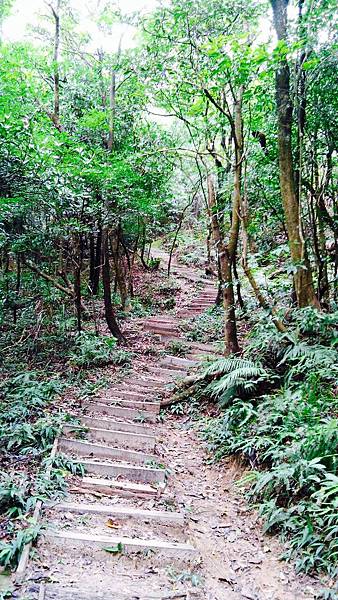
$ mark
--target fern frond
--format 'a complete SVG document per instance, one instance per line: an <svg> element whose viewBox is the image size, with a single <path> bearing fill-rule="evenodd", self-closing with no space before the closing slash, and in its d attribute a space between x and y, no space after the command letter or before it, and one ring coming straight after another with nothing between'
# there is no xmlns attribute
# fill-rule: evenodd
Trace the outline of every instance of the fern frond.
<svg viewBox="0 0 338 600"><path fill-rule="evenodd" d="M228 357L226 358L221 358L214 361L207 367L203 373L203 376L206 377L210 375L219 374L225 374L230 372L236 370L243 368L257 368L258 364L246 359L233 357Z"/></svg>

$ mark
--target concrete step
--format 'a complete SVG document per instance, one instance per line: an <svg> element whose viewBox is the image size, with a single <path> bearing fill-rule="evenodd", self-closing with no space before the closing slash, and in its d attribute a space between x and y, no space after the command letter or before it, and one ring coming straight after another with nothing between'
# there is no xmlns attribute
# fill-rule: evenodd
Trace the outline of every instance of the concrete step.
<svg viewBox="0 0 338 600"><path fill-rule="evenodd" d="M160 468L156 468L141 466L135 466L128 464L108 462L102 462L91 460L82 460L81 463L84 467L86 473L116 478L116 477L123 478L126 480L134 482L151 483L164 483L165 479L165 470Z"/></svg>
<svg viewBox="0 0 338 600"><path fill-rule="evenodd" d="M59 531L52 531L47 529L42 535L51 543L56 542L63 544L69 543L72 548L78 545L84 545L104 549L107 547L116 547L121 544L122 552L138 552L142 550L151 550L168 555L173 556L191 554L196 555L197 551L191 544L184 544L159 540L145 540L138 538L130 538L126 537L109 535L110 536L96 535L79 532L75 530Z"/></svg>
<svg viewBox="0 0 338 600"><path fill-rule="evenodd" d="M141 411L134 409L122 407L114 405L106 404L93 401L88 401L85 405L86 409L97 414L108 415L123 418L127 420L134 421L139 421L140 423L147 422L155 423L157 417L155 413L150 411Z"/></svg>
<svg viewBox="0 0 338 600"><path fill-rule="evenodd" d="M192 368L198 366L199 362L197 361L190 360L184 357L180 357L169 355L165 355L161 364L165 364L169 366L175 366L181 368L186 368L186 370L190 368Z"/></svg>
<svg viewBox="0 0 338 600"><path fill-rule="evenodd" d="M159 377L161 377L166 381L175 379L175 378L184 376L182 375L182 370L169 369L162 367L156 366L158 367L153 367L149 366L147 368L150 373L157 373Z"/></svg>
<svg viewBox="0 0 338 600"><path fill-rule="evenodd" d="M62 437L59 440L58 448L65 453L71 453L76 456L92 457L97 458L108 458L120 461L124 461L132 463L143 464L157 461L158 457L153 454L148 454L141 452L108 446L106 445L89 442L76 439Z"/></svg>
<svg viewBox="0 0 338 600"><path fill-rule="evenodd" d="M116 496L116 495L127 498L150 498L158 495L163 488L152 485L104 478L98 478L85 476L75 483L74 482L69 485L69 493L76 494L81 493L86 494L91 493L98 494L102 494L106 496Z"/></svg>
<svg viewBox="0 0 338 600"><path fill-rule="evenodd" d="M133 433L139 435L144 435L148 437L154 437L154 431L150 426L125 422L101 417L95 417L83 416L80 423L86 427L92 428L96 428L102 430L111 430L115 432L124 432Z"/></svg>
<svg viewBox="0 0 338 600"><path fill-rule="evenodd" d="M90 504L86 503L58 502L60 503L49 503L44 506L59 512L67 512L79 514L92 514L101 515L107 517L115 517L125 519L133 519L145 521L153 521L179 525L184 525L184 516L180 513L169 511L146 510L144 509L114 504L108 505L97 503Z"/></svg>
<svg viewBox="0 0 338 600"><path fill-rule="evenodd" d="M104 442L108 442L121 445L121 447L126 447L134 449L144 449L153 450L155 445L155 437L148 435L108 429L90 427L86 429L84 438L90 442L95 441ZM63 427L63 433L68 434L72 437L77 437L76 434L83 432L83 427L67 425Z"/></svg>
<svg viewBox="0 0 338 600"><path fill-rule="evenodd" d="M100 396L100 397L104 403L109 397L124 399L124 400L145 401L149 400L150 402L155 391L137 391L132 388L131 390L128 386L124 385L117 385L112 387L110 391L109 395L104 396Z"/></svg>
<svg viewBox="0 0 338 600"><path fill-rule="evenodd" d="M148 378L144 372L141 379L141 376L136 377L132 375L125 382L125 386L134 388L143 389L147 392L159 391L159 393L163 390L165 390L167 385L166 382L160 381L149 374Z"/></svg>
<svg viewBox="0 0 338 600"><path fill-rule="evenodd" d="M153 402L144 400L145 401L135 400L128 400L122 399L118 397L108 396L110 397L100 398L100 401L104 404L126 408L130 408L139 410L140 412L149 411L153 412L158 415L160 408L160 401ZM86 405L87 401L82 404ZM92 400L89 401L92 402Z"/></svg>
<svg viewBox="0 0 338 600"><path fill-rule="evenodd" d="M205 596L199 592L195 591L179 592L175 585L175 591L171 591L163 589L164 585L159 585L164 591L159 591L143 590L144 587L151 587L146 585L143 577L138 582L136 577L133 583L132 589L126 592L127 585L124 578L122 581L118 581L115 575L113 586L106 587L92 591L85 589L74 587L64 587L60 584L41 584L39 594L39 600L205 600Z"/></svg>

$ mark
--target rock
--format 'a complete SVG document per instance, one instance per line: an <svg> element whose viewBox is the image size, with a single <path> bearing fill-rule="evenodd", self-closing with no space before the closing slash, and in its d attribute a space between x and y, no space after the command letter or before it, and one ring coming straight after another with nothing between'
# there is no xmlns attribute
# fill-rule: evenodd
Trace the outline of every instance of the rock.
<svg viewBox="0 0 338 600"><path fill-rule="evenodd" d="M254 588L249 588L249 586L243 586L241 590L241 594L243 598L245 598L249 600L259 600L256 591L255 592Z"/></svg>

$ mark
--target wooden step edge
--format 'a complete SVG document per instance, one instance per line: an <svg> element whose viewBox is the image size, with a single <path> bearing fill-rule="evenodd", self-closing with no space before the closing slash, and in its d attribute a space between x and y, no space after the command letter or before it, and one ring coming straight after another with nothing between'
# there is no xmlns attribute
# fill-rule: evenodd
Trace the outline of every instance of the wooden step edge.
<svg viewBox="0 0 338 600"><path fill-rule="evenodd" d="M71 438L59 437L59 449L62 451L68 451L76 453L79 456L86 456L93 455L93 457L102 458L111 458L118 460L130 462L143 463L160 460L158 456L134 450L113 447L102 444Z"/></svg>
<svg viewBox="0 0 338 600"><path fill-rule="evenodd" d="M108 547L115 547L121 544L123 551L132 552L143 550L150 550L168 552L175 554L196 554L199 552L190 544L185 544L160 540L146 540L139 538L132 538L120 536L107 536L95 535L79 532L75 530L59 531L54 531L46 529L41 536L52 540L64 542L68 541L74 544L78 543L93 546L97 546L101 549Z"/></svg>
<svg viewBox="0 0 338 600"><path fill-rule="evenodd" d="M90 504L84 503L61 502L57 503L50 502L45 504L45 507L60 512L66 512L82 514L95 514L99 515L132 518L152 521L154 520L164 522L174 523L183 525L185 521L184 515L180 513L167 511L148 510L119 505L108 505L97 503Z"/></svg>

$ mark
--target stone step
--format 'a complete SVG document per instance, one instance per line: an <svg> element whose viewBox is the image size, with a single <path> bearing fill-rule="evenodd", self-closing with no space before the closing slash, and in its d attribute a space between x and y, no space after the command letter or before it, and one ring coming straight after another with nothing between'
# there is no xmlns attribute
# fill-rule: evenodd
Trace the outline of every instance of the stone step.
<svg viewBox="0 0 338 600"><path fill-rule="evenodd" d="M127 450L122 448L118 448L71 438L60 438L58 446L61 451L70 452L77 456L81 456L99 458L109 458L121 461L126 461L132 463L144 464L158 460L157 455L148 454L131 450Z"/></svg>
<svg viewBox="0 0 338 600"><path fill-rule="evenodd" d="M171 365L179 367L186 367L186 369L192 368L198 366L198 361L196 361L190 360L184 357L180 357L169 355L165 355L165 356L163 360L163 364Z"/></svg>
<svg viewBox="0 0 338 600"><path fill-rule="evenodd" d="M99 590L92 592L82 589L78 589L74 587L64 587L54 584L41 584L39 594L39 600L203 600L199 592L181 592L176 591L172 592L168 591L140 591L140 586L144 587L144 581L142 578L139 585L134 585L134 589L127 592L119 591L118 586L116 590L109 589L109 596L107 596L107 589ZM126 583L122 580L120 588L126 589ZM114 577L114 583L117 580Z"/></svg>
<svg viewBox="0 0 338 600"><path fill-rule="evenodd" d="M165 470L160 468L156 468L141 466L134 466L129 464L102 462L91 460L82 460L80 464L84 466L86 473L90 474L101 475L109 477L122 477L129 481L147 483L163 483L165 480Z"/></svg>
<svg viewBox="0 0 338 600"><path fill-rule="evenodd" d="M116 432L122 432L133 433L139 435L144 435L147 437L154 437L154 432L152 428L146 425L141 425L133 423L98 417L81 416L81 424L87 427L92 428L96 428L102 430L108 430Z"/></svg>
<svg viewBox="0 0 338 600"><path fill-rule="evenodd" d="M145 585L144 579L140 579L139 583L135 582L133 588L129 592L119 590L121 589L126 590L126 584L125 580L118 582L114 576L114 589L110 586L102 590L89 591L86 589L80 589L73 587L63 587L59 584L40 584L39 600L202 600L202 595L197 592L160 591L141 590Z"/></svg>
<svg viewBox="0 0 338 600"><path fill-rule="evenodd" d="M93 401L88 401L85 406L89 410L99 414L108 415L116 417L124 418L131 421L147 422L156 423L156 414L150 411L141 411L134 409L101 403Z"/></svg>
<svg viewBox="0 0 338 600"><path fill-rule="evenodd" d="M169 330L177 330L178 325L177 320L176 318L175 321L171 322L165 322L151 321L153 322L146 321L142 324L144 328L154 330L154 329Z"/></svg>
<svg viewBox="0 0 338 600"><path fill-rule="evenodd" d="M147 367L148 371L152 373L152 372L157 373L159 377L166 378L165 380L172 380L178 377L182 377L182 372L181 370L169 369L161 367L153 367L149 366L150 367Z"/></svg>
<svg viewBox="0 0 338 600"><path fill-rule="evenodd" d="M109 442L121 444L123 448L126 446L133 449L144 449L153 450L155 445L155 437L150 435L131 433L124 431L91 427L85 429L85 435L84 439L86 439L90 442L94 440L102 442ZM75 434L83 432L83 427L79 426L75 426L65 425L63 428L63 434L71 434L73 438Z"/></svg>
<svg viewBox="0 0 338 600"><path fill-rule="evenodd" d="M120 536L108 535L110 536L96 535L79 532L75 530L57 531L46 530L41 534L51 543L56 542L63 544L68 543L73 547L79 545L83 545L104 549L107 547L116 547L120 544L123 552L138 552L142 550L152 550L158 553L164 552L167 555L173 556L191 554L196 555L197 551L192 545L158 540L145 540L138 538L131 538Z"/></svg>
<svg viewBox="0 0 338 600"><path fill-rule="evenodd" d="M147 392L148 390L152 392L158 390L159 392L166 389L166 382L161 381L151 376L145 377L147 376L143 373L141 378L138 374L138 378L132 376L125 381L125 385L131 387L144 388Z"/></svg>
<svg viewBox="0 0 338 600"><path fill-rule="evenodd" d="M76 484L73 483L69 485L69 493L81 493L86 494L90 493L107 495L120 496L127 498L150 498L158 495L162 488L158 488L152 485L132 482L115 480L104 478L98 478L85 476L79 480Z"/></svg>
<svg viewBox="0 0 338 600"><path fill-rule="evenodd" d="M160 409L160 401L155 402L134 400L127 400L116 397L110 396L111 397L100 398L100 403L107 404L113 406L119 406L119 407L136 409L140 412L149 411L158 414ZM93 400L86 401L82 404L86 407L87 402L92 402Z"/></svg>
<svg viewBox="0 0 338 600"><path fill-rule="evenodd" d="M171 523L180 525L184 525L184 516L180 513L169 511L148 510L115 504L107 505L96 503L91 504L85 503L60 502L55 504L50 502L51 503L45 504L46 507L59 512L67 512L81 514L93 514L111 517L112 516L120 518L133 519L145 521L157 521L165 523Z"/></svg>
<svg viewBox="0 0 338 600"><path fill-rule="evenodd" d="M137 391L133 389L132 390L125 385L116 385L111 388L109 396L100 396L100 397L104 403L107 398L113 397L114 398L120 398L126 400L145 401L149 398L151 399L154 392L152 391Z"/></svg>

